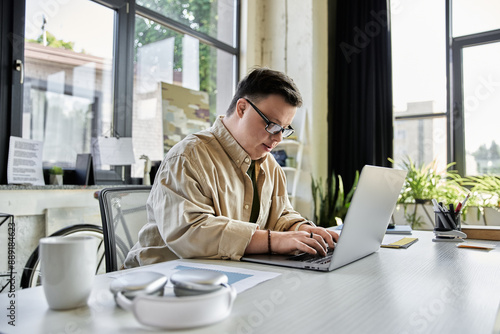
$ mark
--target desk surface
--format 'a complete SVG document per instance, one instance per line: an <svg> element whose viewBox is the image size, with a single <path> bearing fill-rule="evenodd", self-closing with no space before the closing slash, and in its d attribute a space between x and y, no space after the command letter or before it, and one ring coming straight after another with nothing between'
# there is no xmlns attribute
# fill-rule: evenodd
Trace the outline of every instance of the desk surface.
<svg viewBox="0 0 500 334"><path fill-rule="evenodd" d="M231 316L221 323L181 333L301 333L305 332L374 333L492 333L500 300L500 242L488 242L497 244L497 248L491 251L457 248L455 243L432 243L432 232L413 232L420 240L408 249L390 249L382 248L377 252L356 262L329 273L318 272L231 261L194 261L199 262L251 269L278 272L283 275L238 294ZM111 278L105 275L97 277L88 307L62 312L49 311L41 287L16 292L16 299L8 299L7 293L0 295L0 333L141 333L162 332L139 325L131 313L116 307L108 288ZM4 313L11 300L15 300L16 310L16 327L9 326Z"/></svg>

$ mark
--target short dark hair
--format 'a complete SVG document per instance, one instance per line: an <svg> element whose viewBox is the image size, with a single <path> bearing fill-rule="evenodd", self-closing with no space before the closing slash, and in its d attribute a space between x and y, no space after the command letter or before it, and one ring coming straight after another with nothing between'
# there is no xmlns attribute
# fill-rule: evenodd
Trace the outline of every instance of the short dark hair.
<svg viewBox="0 0 500 334"><path fill-rule="evenodd" d="M283 97L287 103L295 107L300 107L302 104L302 97L297 87L291 78L281 72L267 68L254 68L250 73L239 82L236 92L229 107L226 112L226 116L230 116L234 111L238 100L244 97L256 102L270 95L279 95Z"/></svg>

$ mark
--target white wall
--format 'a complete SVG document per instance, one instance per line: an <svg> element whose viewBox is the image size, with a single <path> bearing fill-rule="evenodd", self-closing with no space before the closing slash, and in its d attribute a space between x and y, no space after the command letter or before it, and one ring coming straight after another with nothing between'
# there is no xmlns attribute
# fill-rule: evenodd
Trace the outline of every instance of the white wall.
<svg viewBox="0 0 500 334"><path fill-rule="evenodd" d="M327 38L327 0L242 0L240 76L244 77L253 66L265 66L287 73L296 83L303 97L304 104L297 114L296 119L303 119L299 113L307 113L305 129L304 134L299 134L304 143L304 150L300 183L297 189L298 196L295 209L305 216L312 218L311 173L316 179L320 176L325 180L327 171Z"/></svg>

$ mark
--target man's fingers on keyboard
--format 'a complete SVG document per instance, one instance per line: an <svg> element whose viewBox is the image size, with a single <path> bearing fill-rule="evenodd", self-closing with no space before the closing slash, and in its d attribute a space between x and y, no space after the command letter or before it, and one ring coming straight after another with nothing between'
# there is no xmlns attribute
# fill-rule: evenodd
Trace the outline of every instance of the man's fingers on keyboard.
<svg viewBox="0 0 500 334"><path fill-rule="evenodd" d="M312 247L304 243L302 243L297 246L297 250L298 250L302 252L314 255L318 254L318 251Z"/></svg>
<svg viewBox="0 0 500 334"><path fill-rule="evenodd" d="M326 250L328 248L328 244L327 242L322 235L317 234L313 234L313 239L315 239L322 247L322 248Z"/></svg>
<svg viewBox="0 0 500 334"><path fill-rule="evenodd" d="M309 238L306 242L307 245L315 249L319 255L324 256L326 255L326 252L327 246L323 239L318 235L313 235L313 238ZM323 240L321 242L317 241L319 240Z"/></svg>

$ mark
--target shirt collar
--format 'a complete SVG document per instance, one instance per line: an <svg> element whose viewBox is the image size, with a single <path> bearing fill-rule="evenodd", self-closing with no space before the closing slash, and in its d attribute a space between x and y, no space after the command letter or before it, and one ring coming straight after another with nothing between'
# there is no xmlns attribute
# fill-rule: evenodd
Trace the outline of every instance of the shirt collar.
<svg viewBox="0 0 500 334"><path fill-rule="evenodd" d="M251 163L251 159L247 152L246 152L234 138L229 131L225 126L222 121L225 116L218 116L216 120L212 126L210 131L212 132L223 148L224 150L240 169L244 163L247 170ZM256 160L260 163L263 163L267 157L267 153L262 159Z"/></svg>

